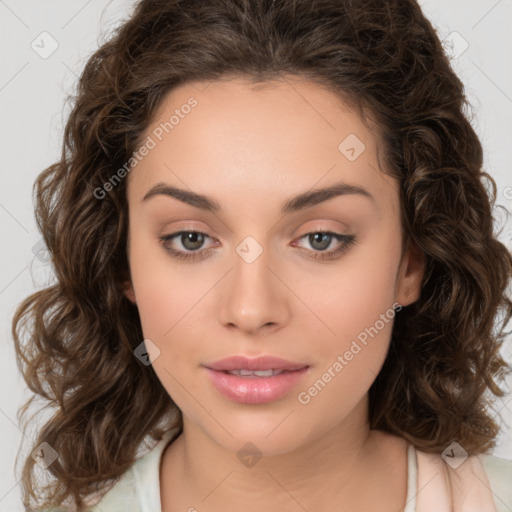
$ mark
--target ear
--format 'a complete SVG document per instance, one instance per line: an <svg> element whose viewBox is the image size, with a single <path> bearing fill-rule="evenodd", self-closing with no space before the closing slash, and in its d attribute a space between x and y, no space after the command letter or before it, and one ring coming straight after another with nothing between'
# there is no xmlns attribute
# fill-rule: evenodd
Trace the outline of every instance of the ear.
<svg viewBox="0 0 512 512"><path fill-rule="evenodd" d="M403 255L397 277L396 288L396 302L404 306L409 305L419 299L421 292L421 286L425 271L426 263L426 259L424 253L413 243L409 242L406 250Z"/></svg>
<svg viewBox="0 0 512 512"><path fill-rule="evenodd" d="M123 284L123 292L124 294L132 303L136 304L136 298L134 289L132 284L131 281L125 281Z"/></svg>

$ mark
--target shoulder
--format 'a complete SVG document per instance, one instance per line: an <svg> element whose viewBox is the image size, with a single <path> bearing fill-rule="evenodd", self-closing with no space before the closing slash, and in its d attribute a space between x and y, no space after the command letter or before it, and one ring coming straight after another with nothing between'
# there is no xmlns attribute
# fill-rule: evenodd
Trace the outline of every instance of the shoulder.
<svg viewBox="0 0 512 512"><path fill-rule="evenodd" d="M483 454L467 456L467 453L458 453L455 447L448 452L441 454L424 452L420 450L416 450L418 472L418 489L426 489L418 495L418 510L451 510L450 502L456 511L507 512L512 511L512 461L494 456ZM433 501L443 506L431 507Z"/></svg>
<svg viewBox="0 0 512 512"><path fill-rule="evenodd" d="M122 510L125 512L140 512L135 486L135 479L132 465L101 498L95 505L88 509L90 512L98 510L105 512L111 512L118 510Z"/></svg>
<svg viewBox="0 0 512 512"><path fill-rule="evenodd" d="M96 494L85 499L87 512L95 512L99 511L106 512L112 512L120 510L124 512L140 512L134 488L134 478L132 466L116 480L114 484L105 485L104 488L97 492ZM76 509L72 506L64 506L62 505L58 507L46 508L40 512L68 512ZM107 486L107 491L104 490Z"/></svg>
<svg viewBox="0 0 512 512"><path fill-rule="evenodd" d="M103 512L116 512L120 510L124 512L140 512L144 510L160 510L160 461L165 448L176 436L177 430L172 430L165 433L162 439L155 444L147 453L136 459L134 463L106 493L88 510L91 512L99 510Z"/></svg>
<svg viewBox="0 0 512 512"><path fill-rule="evenodd" d="M482 454L478 456L485 470L493 494L496 507L498 512L506 511L509 512L512 508L512 460L507 459L491 455Z"/></svg>
<svg viewBox="0 0 512 512"><path fill-rule="evenodd" d="M124 512L140 512L134 490L134 479L132 466L116 480L114 484L105 485L103 488L92 496L90 494L85 500L85 505L87 512L116 512L121 510ZM35 509L41 512L67 512L76 510L75 504L65 505L62 504L51 508ZM105 487L108 489L106 492Z"/></svg>

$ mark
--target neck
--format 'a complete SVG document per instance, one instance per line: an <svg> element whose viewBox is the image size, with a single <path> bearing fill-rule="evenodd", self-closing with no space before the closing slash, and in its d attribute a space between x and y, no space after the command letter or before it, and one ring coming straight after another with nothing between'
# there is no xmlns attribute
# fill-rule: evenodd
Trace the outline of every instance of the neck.
<svg viewBox="0 0 512 512"><path fill-rule="evenodd" d="M382 477L384 455L381 432L368 429L366 402L352 410L351 416L334 429L313 435L309 443L299 445L291 451L276 455L264 455L255 462L248 459L246 464L238 458L237 453L222 446L191 421L184 417L182 434L167 448L162 459L161 476L162 509L171 512L175 510L192 510L191 505L207 510L228 512L238 510L264 510L269 511L298 510L332 510L332 499L342 499L344 509L359 510L363 502L367 505L367 498L361 499L367 492L369 478L374 474L378 479Z"/></svg>

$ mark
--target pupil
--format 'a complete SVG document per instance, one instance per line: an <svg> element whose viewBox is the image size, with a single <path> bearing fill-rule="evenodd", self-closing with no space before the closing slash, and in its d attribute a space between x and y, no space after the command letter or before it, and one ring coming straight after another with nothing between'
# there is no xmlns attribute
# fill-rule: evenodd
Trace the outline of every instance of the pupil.
<svg viewBox="0 0 512 512"><path fill-rule="evenodd" d="M203 241L203 235L200 233L186 233L182 235L182 242L185 248L191 250L199 248L202 245Z"/></svg>
<svg viewBox="0 0 512 512"><path fill-rule="evenodd" d="M329 245L331 236L327 234L319 232L317 233L312 234L314 235L310 235L310 242L312 246L317 248L318 249L326 249ZM320 246L318 246L314 245L319 241L320 242ZM319 235L319 239L318 241L318 237Z"/></svg>

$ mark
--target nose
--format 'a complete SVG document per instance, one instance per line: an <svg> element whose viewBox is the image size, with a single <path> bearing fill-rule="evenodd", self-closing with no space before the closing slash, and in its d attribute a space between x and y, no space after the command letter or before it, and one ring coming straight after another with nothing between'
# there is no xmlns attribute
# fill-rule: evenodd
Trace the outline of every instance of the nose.
<svg viewBox="0 0 512 512"><path fill-rule="evenodd" d="M281 276L277 266L271 262L265 250L253 261L245 259L236 254L234 258L234 267L226 277L219 299L219 318L223 325L231 329L237 329L248 334L268 334L283 327L288 322L290 315L290 306L289 302L291 293L283 282L287 282L285 278Z"/></svg>

